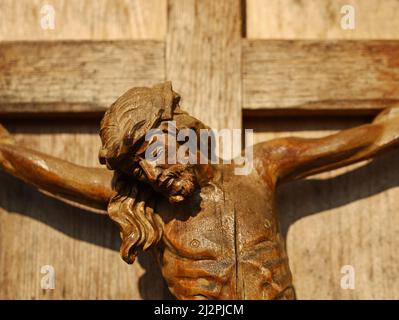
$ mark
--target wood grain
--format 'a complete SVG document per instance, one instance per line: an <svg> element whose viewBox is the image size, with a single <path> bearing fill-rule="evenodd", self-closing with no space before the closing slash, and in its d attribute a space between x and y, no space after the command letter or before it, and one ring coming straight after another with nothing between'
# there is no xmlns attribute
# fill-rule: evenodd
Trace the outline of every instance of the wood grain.
<svg viewBox="0 0 399 320"><path fill-rule="evenodd" d="M92 0L88 1L72 0L53 0L49 2L41 0L0 0L0 40L91 40L144 39L155 39L160 40L165 38L167 22L166 0ZM55 29L42 30L40 22L44 15L40 11L44 4L49 4L53 6L55 11Z"/></svg>
<svg viewBox="0 0 399 320"><path fill-rule="evenodd" d="M395 41L310 41L248 40L243 43L243 108L248 109L263 109L273 114L322 113L360 114L374 113L382 108L398 105L399 99L399 42Z"/></svg>
<svg viewBox="0 0 399 320"><path fill-rule="evenodd" d="M283 229L287 234L290 262L299 299L358 299L387 298L398 299L398 267L397 252L399 179L397 151L392 151L367 166L348 168L349 173L341 175L345 170L319 176L285 186L279 198ZM1 173L0 204L0 248L0 268L7 271L0 275L0 297L10 299L21 298L38 299L61 298L72 299L119 298L126 299L167 297L161 280L150 259L143 259L133 266L124 265L117 252L120 242L115 227L100 217L90 215L43 196L32 189ZM223 101L226 91L219 86L224 76L236 80L240 62L224 65L230 55L236 57L236 52L230 44L237 41L236 36L229 40L219 28L221 34L213 34L215 22L208 19L202 4L187 0L169 2L169 27L167 75L175 84L175 90L183 94L183 106L206 122L216 127L228 121L229 113L240 123L241 117ZM54 0L57 16L55 31L40 29L38 4L42 1L22 1L0 0L0 40L126 39L163 39L166 28L166 0L112 1L83 2L76 0ZM336 19L341 17L333 5L342 1L247 0L246 34L249 38L312 39L398 39L398 1L356 0L358 10L356 29L352 31L340 30ZM5 125L18 135L18 140L32 147L82 164L95 165L98 147L97 124L40 123L36 121ZM255 102L252 115L258 115L256 123L244 119L246 128L255 128L257 141L284 135L319 136L358 124L358 120L319 118L306 119L297 117L287 120L265 119ZM40 290L40 267L44 264L53 264L56 272L56 288L53 292ZM356 290L342 290L339 285L341 266L352 263L356 272ZM82 109L91 111L94 106L87 102L68 103L58 102L57 111L75 105L83 113ZM25 100L19 107L28 110L41 107L48 111L48 105ZM378 95L366 91L366 96L380 97L396 95L395 88L387 92L378 87ZM385 66L387 57L375 60L374 67ZM393 67L388 72L378 84L397 73ZM210 110L223 110L218 116L212 117ZM15 108L11 101L1 107ZM291 86L289 76L282 85ZM239 88L226 93L231 99L231 92L239 92ZM342 84L338 90L349 93ZM332 67L327 71L339 76ZM359 106L355 100L351 99L347 102ZM234 36L238 27L231 25ZM224 6L218 0L213 6ZM355 83L361 82L361 77L357 76ZM359 88L366 86L367 78ZM310 97L317 97L312 90ZM276 97L285 96L281 91ZM202 32L202 40L196 40ZM360 62L368 60L362 56ZM279 70L274 71L282 78ZM53 240L56 246L49 245Z"/></svg>
<svg viewBox="0 0 399 320"><path fill-rule="evenodd" d="M149 255L144 255L132 266L125 264L119 256L120 241L117 228L105 217L95 216L44 196L32 188L0 172L0 248L0 268L7 271L0 275L0 298L5 299L155 299L170 297L157 268ZM5 123L17 136L18 141L33 148L85 165L98 165L97 155L100 142L98 136L99 117L108 102L92 103L94 97L106 97L109 93L117 96L123 92L114 92L112 87L116 85L122 91L137 84L147 85L164 80L164 44L159 42L147 41L143 43L130 43L113 46L110 42L107 50L97 43L86 43L86 54L79 49L80 42L70 43L72 51L58 51L57 47L66 43L42 43L32 52L33 43L20 43L18 53L11 50L9 58L24 71L15 76L14 80L26 84L24 92L18 93L18 87L13 93L15 100L1 99L0 117L14 115L27 120ZM22 1L0 0L0 40L71 40L164 39L166 30L166 0L68 1L58 0L52 1L56 11L56 30L41 30L39 22L41 1ZM55 290L41 290L40 285L41 275L40 267L47 264L55 266ZM62 116L63 120L32 120L32 116L39 113L39 118L52 114ZM81 123L75 119L85 114L95 115L95 122ZM0 90L5 90L4 82L13 83L2 69ZM83 82L91 85L91 91L85 91L88 87L71 87ZM87 57L86 66L75 63ZM12 43L2 42L0 46L12 47ZM1 51L0 65L4 66L5 60ZM40 72L35 74L32 61ZM113 72L104 73L108 67L113 68ZM64 79L74 81L68 84L64 83ZM47 51L52 44L54 50ZM48 88L39 81L44 78L44 83ZM56 64L63 59L64 64Z"/></svg>
<svg viewBox="0 0 399 320"><path fill-rule="evenodd" d="M395 253L397 247L398 221L399 174L396 169L399 156L397 149L368 164L363 163L286 185L280 191L277 201L281 217L281 225L287 239L287 248L298 299L398 299L398 259ZM269 0L247 0L246 34L248 38L297 40L306 39L398 39L398 25L399 3L394 0L383 1L371 0L343 1L329 0L321 1ZM322 114L330 113L329 117L298 117L292 108L282 111L283 117L263 117L262 103L253 103L254 110L244 110L244 128L254 128L257 142L285 136L319 137L367 122L372 119L337 117L331 117L331 113L339 114L338 110L322 110ZM342 30L339 25L339 9L343 4L356 4L356 30ZM341 267L348 264L355 267L355 290L344 290L340 288ZM290 96L291 81L298 69L290 70L281 65L285 77L286 93ZM322 68L328 84L334 82L333 78L327 71L339 78L339 74L332 67L325 71L323 63L307 72L319 72L318 68ZM344 101L335 106L330 102L318 104L317 108L341 108ZM344 64L351 70L368 57L361 56L351 65ZM381 64L385 67L385 57L370 65L373 71ZM286 59L285 63L293 67L302 62ZM355 109L354 114L369 113L377 111ZM268 90L264 85L261 89L265 101L269 101L265 94ZM344 84L330 88L334 90L344 90ZM361 76L348 74L350 78L358 76L355 83L362 81ZM263 64L263 73L270 74L267 65ZM350 105L361 106L358 101L349 100ZM270 58L269 64L274 62L274 57L281 54L282 50ZM310 114L314 112L300 110L300 114ZM396 71L392 68L386 75L393 75ZM298 91L295 96L298 100L302 94ZM274 115L280 106L277 100ZM284 78L275 67L274 72ZM350 114L348 107L342 114ZM243 87L244 102L247 96ZM384 90L378 98L384 98ZM374 52L378 57L382 52ZM363 86L369 85L365 79ZM386 76L379 81L386 81ZM265 42L263 47L268 50ZM389 55L388 51L382 54ZM335 67L342 71L340 66Z"/></svg>
<svg viewBox="0 0 399 320"><path fill-rule="evenodd" d="M386 39L399 39L399 2L395 0L305 0L246 0L246 16L247 38L268 39ZM355 10L355 30L346 30L341 28L340 21L343 15L340 10L343 5L352 5Z"/></svg>
<svg viewBox="0 0 399 320"><path fill-rule="evenodd" d="M58 113L86 113L90 111L98 112L108 107L113 101L127 90L135 86L146 86L164 81L164 43L157 41L142 41L101 41L29 42L6 42L0 43L1 70L2 74L0 81L0 114L9 113Z"/></svg>
<svg viewBox="0 0 399 320"><path fill-rule="evenodd" d="M163 280L150 256L145 254L132 266L123 262L119 255L120 242L118 228L105 216L97 215L71 207L59 201L46 197L31 187L0 171L0 248L0 268L4 271L0 275L0 299L154 299L167 297ZM97 158L100 142L98 131L99 123L89 121L33 121L15 121L4 123L16 136L18 143L82 165L99 166ZM52 265L55 270L55 290L41 290L40 283L43 276L40 272L42 265Z"/></svg>
<svg viewBox="0 0 399 320"><path fill-rule="evenodd" d="M183 95L182 107L190 113L215 129L226 128L241 128L241 88L240 84L241 72L241 22L240 1L236 0L218 1L170 0L169 5L168 28L166 48L166 78L172 80L175 90Z"/></svg>
<svg viewBox="0 0 399 320"><path fill-rule="evenodd" d="M370 162L361 163L282 186L278 194L277 203L280 213L282 230L287 240L287 249L298 299L399 299L399 260L396 253L399 242L397 235L399 231L399 171L395 163L399 162L399 151L397 148ZM319 137L368 122L370 118L346 119L340 117L300 118L296 117L278 118L244 118L244 127L254 129L255 133L254 138L256 142L287 136L310 137ZM355 272L355 290L345 290L340 287L341 269L345 265L353 265Z"/></svg>

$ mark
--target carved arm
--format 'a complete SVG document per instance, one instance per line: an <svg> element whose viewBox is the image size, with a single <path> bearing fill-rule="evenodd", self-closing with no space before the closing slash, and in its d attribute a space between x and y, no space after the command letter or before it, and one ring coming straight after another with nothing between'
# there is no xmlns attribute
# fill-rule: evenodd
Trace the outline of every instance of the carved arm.
<svg viewBox="0 0 399 320"><path fill-rule="evenodd" d="M12 137L3 126L0 125L0 168L12 175L24 181L33 185L46 194L57 198L75 206L93 211L97 213L106 213L107 204L113 193L111 185L112 177L112 171L102 168L93 168L81 166L17 145Z"/></svg>
<svg viewBox="0 0 399 320"><path fill-rule="evenodd" d="M255 145L254 152L255 166L266 180L274 179L276 181L283 182L303 178L310 175L338 168L363 160L373 157L383 151L395 145L399 144L399 109L395 108L385 110L379 115L375 119L372 123L349 129L321 138L311 139L292 137L277 139Z"/></svg>

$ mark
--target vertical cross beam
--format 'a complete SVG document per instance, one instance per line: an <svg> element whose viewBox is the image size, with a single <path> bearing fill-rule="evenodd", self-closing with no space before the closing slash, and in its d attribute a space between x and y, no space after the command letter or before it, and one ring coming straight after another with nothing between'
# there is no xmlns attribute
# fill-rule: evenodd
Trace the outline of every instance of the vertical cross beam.
<svg viewBox="0 0 399 320"><path fill-rule="evenodd" d="M168 7L168 28L166 44L166 78L172 81L174 87L182 96L182 107L208 125L215 129L228 128L241 128L241 31L242 27L241 6L241 0L216 1L212 0L169 0Z"/></svg>

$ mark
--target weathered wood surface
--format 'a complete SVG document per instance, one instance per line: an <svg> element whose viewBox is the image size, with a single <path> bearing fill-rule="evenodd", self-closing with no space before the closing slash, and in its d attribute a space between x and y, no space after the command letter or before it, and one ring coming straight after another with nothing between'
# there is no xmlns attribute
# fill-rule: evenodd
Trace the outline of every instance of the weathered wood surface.
<svg viewBox="0 0 399 320"><path fill-rule="evenodd" d="M88 1L74 0L54 0L47 2L39 0L1 0L0 5L0 41L9 40L89 40L146 39L164 39L167 25L167 0L92 0ZM55 28L46 30L41 27L41 20L44 15L40 9L46 4L52 5L55 13Z"/></svg>
<svg viewBox="0 0 399 320"><path fill-rule="evenodd" d="M280 191L278 199L282 228L287 240L287 249L298 299L398 299L399 260L396 255L399 213L399 191L398 187L399 175L396 164L399 160L398 150L393 151L368 164L363 163L286 185ZM251 38L296 40L307 39L323 40L328 39L399 39L398 18L398 2L393 0L383 2L375 0L356 1L356 30L342 30L339 26L340 15L334 5L341 5L341 1L301 1L287 0L279 1L247 0L247 37ZM259 142L284 136L318 137L370 121L370 117L366 119L335 117L298 117L270 118L259 116L264 112L259 109L249 111L254 117L244 117L244 127L255 129L255 141ZM341 267L349 264L355 268L355 290L342 290L340 286L341 276ZM344 4L353 4L355 1L344 1ZM387 75L397 72L390 69ZM348 115L349 109L343 112ZM326 103L319 106L325 108ZM365 61L362 56L360 61Z"/></svg>
<svg viewBox="0 0 399 320"><path fill-rule="evenodd" d="M6 299L146 299L167 297L163 281L158 272L155 264L149 255L141 257L137 263L131 266L122 261L119 255L120 242L118 228L105 216L97 215L71 207L59 201L47 197L30 187L4 173L0 172L0 256L0 298ZM4 123L15 135L19 143L73 162L89 166L99 166L97 158L100 142L98 131L99 123L95 121L84 122L72 121L38 121L14 121ZM43 265L52 265L55 270L55 290L42 290L40 285L43 275L40 271Z"/></svg>
<svg viewBox="0 0 399 320"><path fill-rule="evenodd" d="M324 41L248 40L243 43L243 109L263 109L270 114L325 113L337 113L352 114L373 113L383 108L397 105L399 101L399 42L395 41Z"/></svg>
<svg viewBox="0 0 399 320"><path fill-rule="evenodd" d="M285 185L279 191L277 200L282 230L286 237L288 254L293 275L293 279L298 299L399 299L399 260L397 254L399 227L399 170L397 164L399 160L399 150L396 149L368 163L364 162L344 168ZM244 118L244 127L254 129L256 142L287 136L312 137L319 137L368 122L370 118L345 119L341 117L305 118L259 118ZM343 290L340 285L342 275L341 268L345 265L353 265L355 273L355 290Z"/></svg>
<svg viewBox="0 0 399 320"><path fill-rule="evenodd" d="M246 0L247 25L247 37L261 39L399 39L399 2L395 0L308 0L304 1L292 0ZM352 5L355 10L355 30L341 29L340 19L344 16L340 9L345 5Z"/></svg>
<svg viewBox="0 0 399 320"><path fill-rule="evenodd" d="M340 171L332 173L333 180L328 180L327 175L285 186L279 200L283 229L288 230L288 252L299 299L398 298L398 262L397 258L398 192L397 152L393 151L371 164L345 175L339 175ZM0 283L0 298L67 298L74 299L167 297L152 263L147 260L138 261L145 267L125 265L118 255L119 239L115 227L100 217L94 217L43 196L32 189L1 173L0 204L1 220L0 248L0 264L2 272ZM282 4L279 13L270 9L281 1L258 1L259 5L253 12L249 6L257 0L247 0L247 36L252 38L313 39L339 38L384 39L398 39L396 0L383 1L371 0L356 1L362 12L367 13L367 21L361 18L354 31L333 31L335 24L325 17L329 16L328 2L314 1L326 15L318 10L305 11L310 1L297 1L292 5ZM47 31L39 30L38 11L29 5L40 1L23 1L0 0L1 39L11 40L114 39L148 38L161 39L148 33L164 23L158 24L155 9L151 9L146 20L153 25L143 25L138 36L135 27L129 28L114 23L115 20L124 21L118 13L123 11L132 19L141 15L141 9L135 11L128 8L112 10L114 1L102 2L103 19L92 11L89 4L78 1L62 1L62 12L69 12L64 21L70 21L62 30ZM74 161L93 165L97 163L97 121L90 130L88 123L74 128L71 123L54 123L54 128L50 129L35 120L30 123L5 124L18 134L18 139L33 147ZM298 118L276 120L259 117L257 125L245 119L245 127L252 127L263 133L255 135L258 141L289 134L305 136L320 136L358 123L342 119ZM56 271L56 291L42 291L40 287L40 267L44 264L54 264ZM340 267L345 264L353 264L356 271L356 290L340 290ZM165 0L144 1L143 5L152 4L166 14ZM209 122L202 114L210 114L209 110L215 106L191 111L202 119ZM182 33L187 39L179 39L183 51L186 42L192 43L192 32ZM90 141L94 144L92 148L71 148L71 142L85 147ZM183 106L190 108L186 95L176 83L175 89L184 93ZM49 247L50 239L56 239L56 249ZM117 18L103 16L115 12ZM202 57L202 66L207 66L206 58ZM261 19L256 20L251 13L255 12ZM4 11L5 3L13 11ZM21 200L15 200L15 194L21 194ZM192 77L184 76L185 81L192 81ZM312 22L320 21L322 29ZM198 67L196 77L204 70ZM138 1L122 1L134 5ZM378 7L370 7L369 3L376 3ZM364 10L364 2L371 10ZM258 30L251 32L249 25ZM302 6L298 13L297 2ZM65 258L74 262L66 264ZM144 268L147 275L141 277ZM178 7L175 14L179 17ZM175 58L179 59L180 50Z"/></svg>
<svg viewBox="0 0 399 320"><path fill-rule="evenodd" d="M166 46L166 78L173 81L174 88L183 96L182 105L185 109L205 123L216 129L225 128L241 128L241 72L240 68L241 54L241 9L239 0L214 1L210 0L199 1L189 0L170 0L169 7L168 28Z"/></svg>
<svg viewBox="0 0 399 320"><path fill-rule="evenodd" d="M169 297L155 265L149 256L142 257L134 266L129 266L120 259L119 252L120 241L117 228L106 218L73 208L56 200L50 199L31 188L1 172L0 177L0 267L3 271L0 276L0 298L5 299L144 299ZM90 54L89 67L101 61L108 65L115 63L116 71L124 75L119 81L126 81L128 89L138 81L145 86L164 79L164 43L148 41L148 39L163 40L166 32L167 0L101 0L91 1L59 0L51 1L56 11L56 27L53 31L40 29L40 11L43 1L26 1L0 0L0 40L101 40L142 39L147 43L153 43L158 50L143 51L140 47L142 43L137 43L137 50L129 51L129 55L120 57L121 48L110 48L115 54L96 62L101 56L102 49ZM97 132L99 125L98 116L94 122L76 123L76 116L91 113L97 108L104 109L88 100L71 103L68 96L79 98L71 88L69 92L61 91L70 85L60 81L51 88L65 99L46 103L47 92L34 101L28 97L41 84L33 82L24 93L14 93L21 96L23 103L16 98L15 104L7 100L0 107L0 121L15 133L19 142L36 149L85 165L98 165L97 153L100 143ZM47 264L54 266L56 277L55 290L41 290L40 285L41 275L40 267ZM68 63L61 66L62 71L79 74L79 70L67 69L86 54L78 49L71 53L65 52ZM112 79L108 79L104 78L98 83L97 92L84 92L85 88L75 88L82 94L105 96L103 89L112 94L113 90L106 85ZM61 113L72 120L46 121L30 120L36 112L40 112L40 118L50 113ZM4 123L4 116L11 112L28 120ZM45 70L46 61L37 62L40 70L52 78ZM35 59L29 49L22 54ZM79 81L71 76L58 74L58 78L63 77ZM93 68L91 80L98 79ZM0 47L12 45L1 41ZM3 67L3 54L0 54L0 63ZM118 82L119 90L123 90L122 83ZM4 81L3 68L0 81ZM44 57L50 57L42 49ZM31 74L37 80L39 74ZM124 93L114 91L115 96ZM23 43L28 47L34 43ZM61 45L54 41L53 46Z"/></svg>
<svg viewBox="0 0 399 320"><path fill-rule="evenodd" d="M127 90L134 86L143 86L164 81L164 43L159 41L143 40L141 41L95 41L35 42L0 42L0 65L2 76L0 80L0 114L26 113L75 113L100 112L105 110L118 97Z"/></svg>

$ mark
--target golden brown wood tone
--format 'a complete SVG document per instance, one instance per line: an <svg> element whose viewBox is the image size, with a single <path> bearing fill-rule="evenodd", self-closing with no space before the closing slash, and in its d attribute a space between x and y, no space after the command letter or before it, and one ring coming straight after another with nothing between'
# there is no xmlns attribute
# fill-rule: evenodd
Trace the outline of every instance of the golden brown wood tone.
<svg viewBox="0 0 399 320"><path fill-rule="evenodd" d="M288 252L298 299L322 298L331 299L354 298L398 298L399 272L396 254L399 221L398 192L397 152L390 152L367 166L354 165L283 186L279 201L282 217L283 232L287 232ZM114 229L100 220L83 218L91 216L53 200L44 200L43 196L2 173L1 184L7 185L7 190L1 189L1 225L0 246L11 249L1 251L0 258L1 270L13 270L2 274L0 296L8 298L138 298L163 297L162 284L143 260L147 274L142 277L143 269L136 262L132 268L116 262L118 242L116 235L111 239L107 237ZM41 1L0 0L0 39L17 40L105 39L164 38L166 30L166 1L57 1L52 1L57 11L56 30L43 31L38 23ZM344 2L356 5L356 30L343 30L339 28L339 7L343 1L246 0L246 12L241 12L246 23L246 35L251 38L305 39L397 39L399 35L397 25L397 1L358 0ZM82 165L96 166L98 145L97 122L81 124L63 120L44 123L35 121L7 123L22 144ZM255 137L258 142L289 135L318 137L360 124L358 119L295 117L286 119L261 117L263 110L255 109L250 114L258 117L254 123L251 118L244 118L245 126L259 130ZM89 103L66 103L59 101L53 104L8 104L7 110L29 110L29 116L21 112L15 115L30 118L34 111L38 117L45 116L50 108L64 119L70 110L79 110L71 117L91 115L96 106ZM57 291L40 290L40 266L46 263L54 263L57 273ZM327 109L321 104L311 105L321 113L358 114L359 97L355 97L354 112L350 103L329 103ZM341 276L340 269L345 263L354 265L356 272L356 290L342 290L339 285ZM196 16L205 10L196 11L201 5L178 3L192 13L173 14L183 22L184 16ZM192 32L181 32L186 39L180 39L180 52L186 52L185 43L193 43ZM212 59L213 55L196 57L194 52L190 61L202 60L198 73L206 69L206 59ZM196 108L196 115L201 119L209 115L208 108ZM49 246L50 238L57 243L57 250ZM14 196L22 191L22 201L16 201ZM26 246L21 246L16 234L20 234ZM186 21L182 25L190 26L192 31L199 30ZM375 114L374 108L360 111ZM64 264L65 256L75 263ZM98 120L102 109L94 113ZM184 64L186 53L178 63ZM271 113L279 114L277 108ZM343 113L337 110L343 106ZM169 10L171 14L179 10ZM184 104L190 111L190 105ZM34 253L30 248L37 248Z"/></svg>
<svg viewBox="0 0 399 320"><path fill-rule="evenodd" d="M293 299L295 296L274 200L276 187L287 181L302 179L310 175L346 166L375 156L399 144L399 109L386 109L371 123L342 131L325 137L310 139L291 137L267 141L254 146L254 170L248 175L237 175L234 171L234 164L183 164L177 154L177 163L149 160L146 151L148 144L143 144L143 139L150 128L162 128L169 131L168 120L175 120L177 129L192 128L198 131L206 126L179 108L180 96L171 90L170 82L150 88L133 88L119 98L106 113L101 123L102 148L100 154L100 162L115 172L111 191L109 178L105 178L104 188L93 188L86 196L96 202L106 194L109 200L108 214L119 226L122 238L121 255L126 262L132 263L141 251L153 248L164 277L173 295L180 299ZM93 169L84 169L17 145L4 127L0 133L0 166L8 172L50 193L57 192L58 185L62 185L75 200L87 204L82 194L86 189L87 181L86 177ZM163 154L169 154L170 145L163 145ZM197 162L201 155L199 149L195 155ZM87 174L80 174L80 170L86 170Z"/></svg>
<svg viewBox="0 0 399 320"><path fill-rule="evenodd" d="M398 105L399 101L399 89L398 85L399 73L399 44L395 41L275 41L249 40L244 42L243 49L243 109L253 110L262 109L265 113L274 115L305 114L374 114L383 108Z"/></svg>
<svg viewBox="0 0 399 320"><path fill-rule="evenodd" d="M104 217L92 216L54 200L43 201L43 195L1 172L0 200L1 204L0 246L10 250L1 250L0 258L1 270L10 270L1 274L0 298L13 299L134 299L169 297L163 290L163 283L157 274L149 259L142 259L132 267L125 264L118 257L119 238L110 234L117 229ZM0 0L0 40L85 40L152 39L161 40L165 38L167 13L165 0L100 0L88 1L60 0L51 1L56 11L56 30L44 30L40 28L40 7L47 2L32 0ZM46 153L86 166L99 166L97 155L100 144L98 133L99 120L104 111L92 113L96 106L90 103L69 104L66 96L66 102L58 101L49 105L33 103L1 105L0 110L2 119L18 108L19 113L12 115L29 119L36 114L33 121L17 121L7 122L7 128L12 128L19 142ZM56 290L40 290L40 281L43 276L39 269L46 264L54 265L56 273ZM80 122L75 119L84 116L95 117L95 122ZM59 120L41 121L48 113L59 116ZM99 82L98 93L105 89L105 83ZM16 237L17 232L25 245L21 246ZM18 192L25 200L18 200L14 197ZM162 81L165 74L163 70L158 75ZM36 88L37 82L32 82L32 87Z"/></svg>
<svg viewBox="0 0 399 320"><path fill-rule="evenodd" d="M87 211L77 209L61 202L45 196L2 171L0 175L0 223L0 267L4 272L0 273L1 288L0 295L3 299L144 299L168 297L163 290L164 284L151 257L143 256L134 266L129 266L120 259L118 252L120 241L117 229L106 216L93 214ZM87 121L82 122L61 120L44 121L36 120L31 122L13 121L7 123L7 128L12 131L17 143L83 166L100 167L97 155L101 142L98 135L98 123ZM52 265L55 270L55 290L42 290L40 286L42 277L40 270L43 265Z"/></svg>
<svg viewBox="0 0 399 320"><path fill-rule="evenodd" d="M164 43L156 41L118 41L86 42L67 41L65 42L8 42L0 43L0 50L2 58L2 75L0 89L0 113L11 115L21 113L25 115L29 113L59 113L63 114L96 112L101 113L117 98L120 93L125 91L133 84L140 86L148 82L164 80Z"/></svg>
<svg viewBox="0 0 399 320"><path fill-rule="evenodd" d="M166 57L166 79L173 81L175 87L179 88L184 100L184 104L189 112L214 128L218 129L225 128L241 128L241 122L241 11L240 0L215 1L209 0L200 1L188 0L170 0L169 5L168 32L166 46L167 50ZM216 112L218 116L214 116L210 110Z"/></svg>
<svg viewBox="0 0 399 320"><path fill-rule="evenodd" d="M296 39L368 39L399 39L399 3L395 0L302 0L246 0L247 24L247 37L255 39L285 39L289 40ZM352 5L355 10L355 30L346 30L341 28L340 19L344 16L340 9L345 5Z"/></svg>
<svg viewBox="0 0 399 320"><path fill-rule="evenodd" d="M295 182L282 187L279 199L283 229L287 229L287 248L298 299L398 299L398 275L399 269L395 252L399 244L397 239L399 218L398 188L399 174L396 165L399 153L395 150L370 163L363 163L315 176L307 180ZM340 14L335 4L341 4L341 0L309 1L279 1L247 0L247 38L299 40L305 39L320 40L331 39L364 40L399 39L398 16L399 3L395 0L381 1L375 0L343 1L356 7L356 30L342 30L339 25ZM369 121L363 117L297 117L262 117L257 113L253 113L253 117L244 118L244 127L256 129L255 141L259 142L285 136L319 137ZM356 273L356 290L342 290L340 286L341 267L348 264L354 265Z"/></svg>
<svg viewBox="0 0 399 320"><path fill-rule="evenodd" d="M167 21L166 0L92 0L88 1L72 0L53 0L49 2L38 0L1 0L0 5L0 41L9 40L104 40L131 39L154 39L161 40L165 38ZM42 6L46 4L52 5L55 11L55 30L42 30L40 20L44 15L41 11Z"/></svg>
<svg viewBox="0 0 399 320"><path fill-rule="evenodd" d="M395 252L399 242L397 235L399 231L399 209L398 194L399 168L395 165L399 160L399 153L397 149L391 151L372 161L362 162L329 172L316 175L304 180L293 182L282 186L277 194L277 205L280 213L282 233L286 236L287 251L293 276L293 281L298 299L397 299L399 282L397 275L399 271L398 262ZM369 122L368 118L349 117L344 119L340 117L291 117L265 118L246 118L244 123L245 127L254 129L256 143L287 136L295 136L305 138L311 137L318 138ZM343 290L340 285L342 276L341 268L346 265L353 265L355 272L355 290Z"/></svg>

